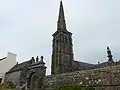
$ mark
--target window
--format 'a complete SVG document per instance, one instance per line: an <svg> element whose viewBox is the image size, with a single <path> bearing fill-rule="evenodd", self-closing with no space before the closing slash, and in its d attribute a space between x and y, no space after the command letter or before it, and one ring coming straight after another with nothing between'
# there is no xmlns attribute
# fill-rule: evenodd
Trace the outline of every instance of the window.
<svg viewBox="0 0 120 90"><path fill-rule="evenodd" d="M63 35L61 35L60 38L61 41L63 41Z"/></svg>
<svg viewBox="0 0 120 90"><path fill-rule="evenodd" d="M58 45L58 40L56 40L56 45Z"/></svg>
<svg viewBox="0 0 120 90"><path fill-rule="evenodd" d="M65 36L65 41L67 44L67 36Z"/></svg>

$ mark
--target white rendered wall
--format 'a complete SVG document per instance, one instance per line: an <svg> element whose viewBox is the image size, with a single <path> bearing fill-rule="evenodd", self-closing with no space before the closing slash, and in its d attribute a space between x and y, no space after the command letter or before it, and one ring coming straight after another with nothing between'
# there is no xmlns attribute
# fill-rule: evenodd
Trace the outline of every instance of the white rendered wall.
<svg viewBox="0 0 120 90"><path fill-rule="evenodd" d="M5 76L3 75L10 70L16 63L17 65L16 56L18 55L8 52L7 54L7 58L1 61L0 62L0 78ZM3 81L3 80L2 79L2 81Z"/></svg>

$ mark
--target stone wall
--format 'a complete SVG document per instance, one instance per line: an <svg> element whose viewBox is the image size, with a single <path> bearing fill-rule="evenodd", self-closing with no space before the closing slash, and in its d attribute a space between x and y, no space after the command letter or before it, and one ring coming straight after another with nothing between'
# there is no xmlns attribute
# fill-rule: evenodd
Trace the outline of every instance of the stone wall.
<svg viewBox="0 0 120 90"><path fill-rule="evenodd" d="M15 72L9 73L5 75L5 81L4 79L5 82L10 81L15 85L20 83L20 77L21 71L17 71Z"/></svg>
<svg viewBox="0 0 120 90"><path fill-rule="evenodd" d="M60 74L58 75L54 75L46 76L43 81L44 87L49 88L49 87L53 87L57 85L69 85L67 86L75 85L88 86L97 88L95 89L98 90L120 90L120 66L112 66L114 67L109 67L98 69L89 70L77 71L69 73Z"/></svg>

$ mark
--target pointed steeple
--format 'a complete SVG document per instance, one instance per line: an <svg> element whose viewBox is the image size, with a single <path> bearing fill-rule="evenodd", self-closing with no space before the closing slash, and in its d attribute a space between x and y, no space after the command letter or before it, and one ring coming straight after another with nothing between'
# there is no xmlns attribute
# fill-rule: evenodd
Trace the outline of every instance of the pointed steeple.
<svg viewBox="0 0 120 90"><path fill-rule="evenodd" d="M62 1L60 1L59 16L58 19L58 30L66 30L66 26L65 19L63 6Z"/></svg>
<svg viewBox="0 0 120 90"><path fill-rule="evenodd" d="M53 47L52 52L52 57L51 74L55 74L67 72L71 71L72 62L74 59L73 54L73 50L72 37L72 33L68 31L67 32L66 26L64 12L62 1L60 2L59 13L57 25L57 30L53 35L53 42L52 49Z"/></svg>
<svg viewBox="0 0 120 90"><path fill-rule="evenodd" d="M108 57L108 61L113 61L111 51L109 47L107 45L107 51Z"/></svg>

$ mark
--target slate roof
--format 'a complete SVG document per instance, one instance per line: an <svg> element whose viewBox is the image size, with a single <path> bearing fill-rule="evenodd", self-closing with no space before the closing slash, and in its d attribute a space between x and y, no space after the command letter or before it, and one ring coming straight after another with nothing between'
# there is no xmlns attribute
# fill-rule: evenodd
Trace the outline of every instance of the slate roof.
<svg viewBox="0 0 120 90"><path fill-rule="evenodd" d="M83 69L91 69L95 68L95 65L93 64L88 63L84 62L79 62L80 67Z"/></svg>
<svg viewBox="0 0 120 90"><path fill-rule="evenodd" d="M104 63L97 64L96 63L95 68L103 68L108 66L108 64L107 66L108 62L102 62Z"/></svg>
<svg viewBox="0 0 120 90"><path fill-rule="evenodd" d="M102 68L107 67L107 62L105 62L98 64L91 64L89 63L76 61L74 59L73 64L73 68L85 69L89 69ZM12 73L13 72L22 70L26 65L30 65L31 61L30 63L30 60L19 64L17 63L14 67L10 69L7 73Z"/></svg>
<svg viewBox="0 0 120 90"><path fill-rule="evenodd" d="M1 61L7 58L8 57L5 57L1 59L0 60Z"/></svg>
<svg viewBox="0 0 120 90"><path fill-rule="evenodd" d="M84 62L75 61L72 63L76 63L72 66L75 67L80 67L82 69L92 69L96 66L93 64L92 64Z"/></svg>
<svg viewBox="0 0 120 90"><path fill-rule="evenodd" d="M108 66L108 64L107 66L108 62L104 62L99 64L92 64L84 62L74 61L76 64L74 65L80 65L78 66L82 69L90 69L103 68Z"/></svg>
<svg viewBox="0 0 120 90"><path fill-rule="evenodd" d="M11 68L11 69L5 74L14 72L18 71L23 70L26 65L28 66L33 64L30 64L33 62L30 60L28 61L26 61L22 63L18 64L18 63ZM32 65L37 65L41 63L44 64L46 63L39 61L41 62L35 63Z"/></svg>
<svg viewBox="0 0 120 90"><path fill-rule="evenodd" d="M10 69L7 73L12 73L13 72L22 70L24 67L24 66L29 65L30 61L28 61L18 64L17 62L17 64L13 66L14 67Z"/></svg>

